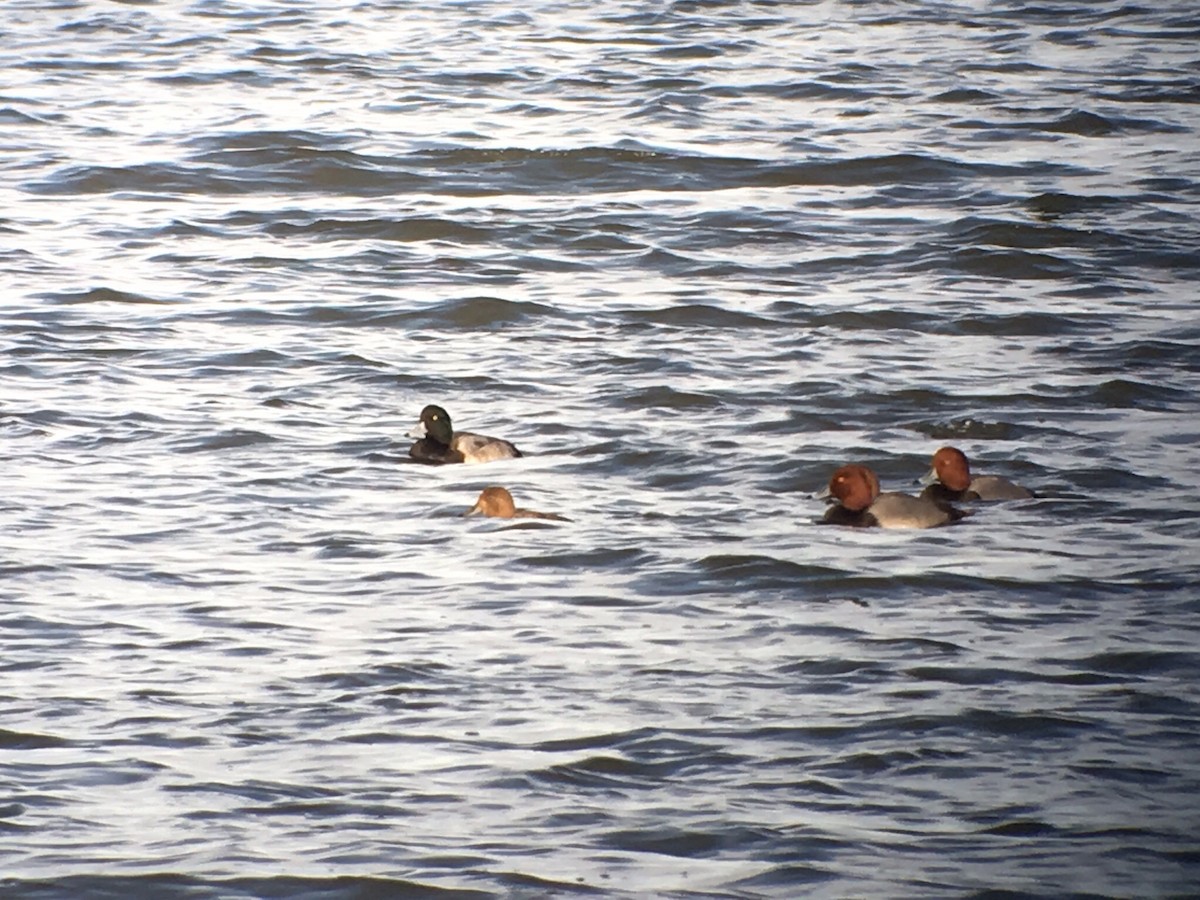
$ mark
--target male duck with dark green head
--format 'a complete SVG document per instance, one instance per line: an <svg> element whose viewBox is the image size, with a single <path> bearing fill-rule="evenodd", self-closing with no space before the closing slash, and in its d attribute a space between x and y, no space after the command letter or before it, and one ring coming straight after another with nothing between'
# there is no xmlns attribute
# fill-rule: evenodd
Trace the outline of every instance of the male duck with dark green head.
<svg viewBox="0 0 1200 900"><path fill-rule="evenodd" d="M511 443L505 440L469 432L454 432L449 415L442 407L430 404L421 411L419 424L408 436L418 438L410 447L409 454L416 461L432 464L479 463L522 457L521 452Z"/></svg>

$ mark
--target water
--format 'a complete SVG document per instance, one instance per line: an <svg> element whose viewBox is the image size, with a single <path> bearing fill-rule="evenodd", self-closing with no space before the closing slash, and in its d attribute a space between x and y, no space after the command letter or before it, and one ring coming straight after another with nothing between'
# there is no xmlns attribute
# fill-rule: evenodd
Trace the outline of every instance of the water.
<svg viewBox="0 0 1200 900"><path fill-rule="evenodd" d="M6 489L0 501L0 893L7 897L525 897L1164 896L1192 894L1200 880L1200 654L1196 651L1200 536L1200 324L1196 316L1200 18L1190 4L816 3L99 4L8 4L1 39L0 428ZM980 468L1034 486L1039 500L987 509L953 530L907 533L822 528L814 492L843 461L868 461L892 489L908 486L943 442L963 446ZM427 402L446 405L458 426L511 438L528 457L474 468L406 465L407 433ZM506 484L523 505L570 515L570 524L461 519L486 484Z"/></svg>

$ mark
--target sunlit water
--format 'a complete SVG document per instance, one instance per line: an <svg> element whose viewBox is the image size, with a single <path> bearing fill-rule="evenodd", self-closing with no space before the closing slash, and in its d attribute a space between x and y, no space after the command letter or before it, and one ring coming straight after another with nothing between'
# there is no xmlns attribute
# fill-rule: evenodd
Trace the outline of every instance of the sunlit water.
<svg viewBox="0 0 1200 900"><path fill-rule="evenodd" d="M1200 236L1200 17L1191 4L592 3L150 4L9 4L0 29L0 429L5 489L0 499L0 893L5 897L751 897L1166 896L1200 884L1200 322L1195 309ZM907 489L944 442L1040 492L1038 500L984 509L956 528L912 533L823 527L814 493L842 461L867 461L891 489ZM481 467L406 465L407 434L428 402L446 405L458 426L511 438L527 457ZM486 484L506 484L522 505L569 515L571 523L461 519Z"/></svg>

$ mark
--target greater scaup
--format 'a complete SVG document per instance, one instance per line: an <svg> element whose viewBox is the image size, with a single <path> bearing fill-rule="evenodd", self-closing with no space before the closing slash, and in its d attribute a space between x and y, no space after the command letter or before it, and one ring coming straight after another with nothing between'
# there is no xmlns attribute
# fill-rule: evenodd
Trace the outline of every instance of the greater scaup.
<svg viewBox="0 0 1200 900"><path fill-rule="evenodd" d="M409 455L415 460L432 464L479 463L522 457L521 452L509 441L469 432L453 432L450 416L442 407L430 404L422 410L419 423L408 437L419 438L410 446Z"/></svg>

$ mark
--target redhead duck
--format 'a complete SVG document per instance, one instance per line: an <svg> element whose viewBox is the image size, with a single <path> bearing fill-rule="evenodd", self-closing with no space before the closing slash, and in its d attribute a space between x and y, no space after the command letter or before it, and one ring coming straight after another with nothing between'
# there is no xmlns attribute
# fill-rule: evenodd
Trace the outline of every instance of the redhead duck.
<svg viewBox="0 0 1200 900"><path fill-rule="evenodd" d="M965 454L955 447L945 446L936 451L933 457L931 471L919 481L927 486L920 496L937 501L989 501L1027 499L1035 497L1034 493L1006 479L996 476L971 476L969 462Z"/></svg>
<svg viewBox="0 0 1200 900"><path fill-rule="evenodd" d="M504 518L534 518L561 521L570 521L565 517L551 513L544 513L515 507L514 501L509 491L503 487L493 486L483 490L473 507L463 513L464 517L476 515Z"/></svg>
<svg viewBox="0 0 1200 900"><path fill-rule="evenodd" d="M949 505L896 492L881 492L878 478L871 469L862 465L853 464L840 467L833 473L827 489L823 495L836 502L827 510L824 519L826 523L859 527L906 528L929 528L952 523L964 517L965 513Z"/></svg>
<svg viewBox="0 0 1200 900"><path fill-rule="evenodd" d="M503 459L518 458L523 454L511 443L504 440L468 432L454 432L447 412L439 406L430 404L421 411L419 424L408 436L418 438L410 447L409 454L416 461L434 464L463 463L480 463Z"/></svg>

